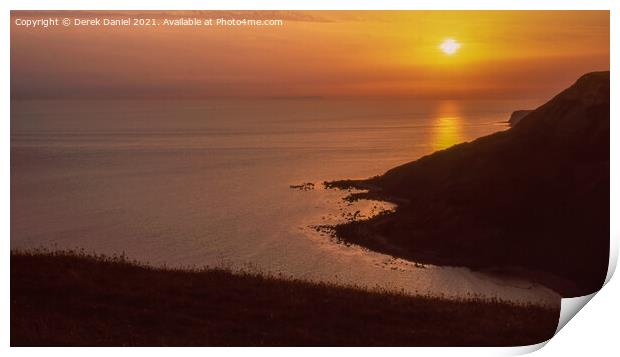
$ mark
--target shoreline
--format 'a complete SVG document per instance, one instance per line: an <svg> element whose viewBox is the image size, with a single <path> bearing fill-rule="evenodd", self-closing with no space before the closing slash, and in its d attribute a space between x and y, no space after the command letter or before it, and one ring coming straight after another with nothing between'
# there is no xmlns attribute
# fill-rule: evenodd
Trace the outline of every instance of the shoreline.
<svg viewBox="0 0 620 357"><path fill-rule="evenodd" d="M338 207L337 216L343 216L342 221L308 225L310 238L322 241L328 239L335 244L357 250L369 259L368 266L377 266L382 263L373 263L372 260L387 259L402 262L393 265L389 269L385 263L384 268L403 272L408 271L408 277L414 281L421 279L437 278L441 281L452 276L463 274L469 283L469 288L452 289L447 283L421 289L402 281L392 289L398 290L405 289L411 296L425 295L427 291L433 296L451 299L473 295L483 298L493 299L497 297L508 301L532 303L547 306L555 304L555 300L560 298L558 290L549 286L564 286L557 284L542 284L540 279L532 279L533 274L520 272L506 272L488 269L475 269L471 266L451 264L445 261L439 261L438 257L424 254L424 261L405 258L407 254L387 254L384 250L376 249L371 249L366 245L356 243L352 240L344 239L336 233L336 227L388 215L400 206L405 206L407 201L392 197L388 199L381 195L375 194L366 190L377 188L369 185L354 185L347 180L346 188L339 190L332 186L330 181L314 182L314 186L320 191L331 191L338 194L338 203L332 203ZM361 215L357 219L346 211L353 212L360 207L348 209L350 205L371 205L376 204L389 204L390 208L386 210L380 210L373 215ZM385 247L389 246L389 241L385 239L380 241ZM522 286L530 286L524 292ZM344 212L341 204L345 204Z"/></svg>
<svg viewBox="0 0 620 357"><path fill-rule="evenodd" d="M551 273L527 268L522 266L491 266L480 265L475 263L467 264L464 260L460 263L453 259L442 257L440 253L428 251L417 251L413 252L407 251L389 242L388 238L379 235L364 227L365 223L371 225L373 221L380 220L382 215L378 215L367 219L346 222L331 226L334 232L334 239L349 244L353 244L372 251L401 259L414 264L429 264L444 267L456 267L468 269L474 273L480 273L490 278L511 279L519 279L544 286L562 296L572 296L578 294L579 290L575 283ZM375 176L366 180L346 180L324 181L323 185L327 189L346 191L351 189L364 190L364 192L351 193L343 198L346 202L361 200L373 200L391 203L395 205L394 210L390 212L386 212L385 215L396 214L410 202L406 199L400 198L383 194L380 187L369 182L379 177ZM350 229L353 225L356 229Z"/></svg>

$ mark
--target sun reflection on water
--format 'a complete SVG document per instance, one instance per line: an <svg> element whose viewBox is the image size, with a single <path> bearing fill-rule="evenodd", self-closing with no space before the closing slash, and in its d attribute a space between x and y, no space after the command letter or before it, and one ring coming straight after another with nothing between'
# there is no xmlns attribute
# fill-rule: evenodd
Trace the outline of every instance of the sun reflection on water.
<svg viewBox="0 0 620 357"><path fill-rule="evenodd" d="M456 144L463 142L463 134L462 130L463 124L463 120L461 116L458 103L451 101L443 101L439 103L437 114L433 128L431 143L433 150L440 150L448 148Z"/></svg>

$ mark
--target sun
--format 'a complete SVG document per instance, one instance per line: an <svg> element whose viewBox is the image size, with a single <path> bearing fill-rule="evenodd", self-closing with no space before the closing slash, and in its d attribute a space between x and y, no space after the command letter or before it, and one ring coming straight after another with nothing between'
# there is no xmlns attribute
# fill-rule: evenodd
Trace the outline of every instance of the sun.
<svg viewBox="0 0 620 357"><path fill-rule="evenodd" d="M451 38L447 38L441 43L439 47L444 53L448 55L452 55L456 53L459 49L461 46L461 44L455 40Z"/></svg>

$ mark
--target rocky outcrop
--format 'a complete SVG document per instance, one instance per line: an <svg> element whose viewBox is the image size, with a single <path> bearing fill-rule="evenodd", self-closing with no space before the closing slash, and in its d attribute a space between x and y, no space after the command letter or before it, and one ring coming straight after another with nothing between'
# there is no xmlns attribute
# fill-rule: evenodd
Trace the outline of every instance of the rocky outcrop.
<svg viewBox="0 0 620 357"><path fill-rule="evenodd" d="M513 127L523 118L532 112L534 111L532 110L517 110L512 113L510 117L508 122L511 127Z"/></svg>

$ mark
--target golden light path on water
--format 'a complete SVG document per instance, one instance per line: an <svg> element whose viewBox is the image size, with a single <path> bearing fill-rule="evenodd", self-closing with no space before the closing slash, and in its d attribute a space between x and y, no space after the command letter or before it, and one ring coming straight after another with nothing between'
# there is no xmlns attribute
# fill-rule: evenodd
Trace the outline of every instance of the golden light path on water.
<svg viewBox="0 0 620 357"><path fill-rule="evenodd" d="M431 142L434 150L442 150L464 141L463 128L463 120L460 113L458 104L452 101L441 101L438 107L437 115L433 129Z"/></svg>

